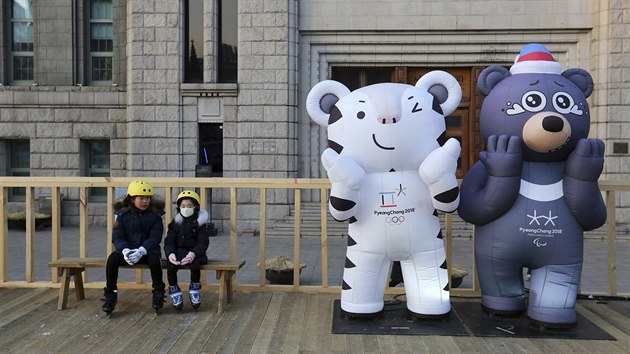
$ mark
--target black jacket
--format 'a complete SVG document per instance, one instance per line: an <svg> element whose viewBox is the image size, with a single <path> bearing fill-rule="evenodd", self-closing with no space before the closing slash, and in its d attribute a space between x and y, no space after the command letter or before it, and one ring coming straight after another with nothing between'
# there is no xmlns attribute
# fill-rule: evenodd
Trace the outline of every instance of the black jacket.
<svg viewBox="0 0 630 354"><path fill-rule="evenodd" d="M121 253L124 248L135 249L143 246L148 253L159 253L161 240L164 232L164 228L162 216L164 211L151 206L147 210L141 211L131 204L131 206L119 209L114 213L117 215L112 234L112 241L117 251Z"/></svg>
<svg viewBox="0 0 630 354"><path fill-rule="evenodd" d="M178 262L191 251L195 254L195 259L198 259L200 263L207 263L207 258L206 251L209 245L209 235L206 228L206 222L208 219L208 213L202 209L197 213L185 219L181 214L177 213L173 220L168 226L167 234L164 244L164 252L167 258L172 253L176 255Z"/></svg>

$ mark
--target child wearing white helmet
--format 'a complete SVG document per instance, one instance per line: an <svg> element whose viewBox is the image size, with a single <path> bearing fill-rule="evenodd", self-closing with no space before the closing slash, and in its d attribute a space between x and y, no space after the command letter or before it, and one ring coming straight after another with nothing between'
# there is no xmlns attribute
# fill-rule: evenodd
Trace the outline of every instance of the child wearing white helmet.
<svg viewBox="0 0 630 354"><path fill-rule="evenodd" d="M201 275L201 264L207 263L206 251L209 244L209 235L206 228L206 222L208 218L208 213L200 207L200 199L197 193L186 189L177 196L177 213L172 221L168 226L167 234L164 244L164 252L168 260L167 273L167 278L169 285L169 293L174 308L179 309L183 307L182 291L178 285L177 271L183 266L188 266L190 273L189 297L193 308L197 309L200 305L201 301L200 293L201 287L200 279Z"/></svg>
<svg viewBox="0 0 630 354"><path fill-rule="evenodd" d="M152 306L156 312L163 307L165 292L165 285L163 281L160 246L164 230L162 217L164 213L163 208L156 207L152 199L154 195L153 187L147 182L143 180L134 180L129 184L126 198L122 203L122 207L115 212L116 218L112 233L112 239L115 249L107 259L106 268L106 286L104 290L104 303L102 309L109 316L114 310L117 300L117 283L119 266L126 264L132 265L137 263L148 264L151 273L153 293Z"/></svg>

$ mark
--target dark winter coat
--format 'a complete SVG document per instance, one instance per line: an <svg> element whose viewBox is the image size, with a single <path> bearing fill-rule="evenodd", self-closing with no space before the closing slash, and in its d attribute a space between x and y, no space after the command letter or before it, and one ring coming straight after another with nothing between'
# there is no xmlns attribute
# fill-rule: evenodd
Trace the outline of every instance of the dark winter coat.
<svg viewBox="0 0 630 354"><path fill-rule="evenodd" d="M162 217L164 211L151 206L143 212L132 205L115 211L117 217L113 227L112 238L116 251L121 252L124 248L135 249L143 246L148 253L160 253L160 245L164 231L163 221Z"/></svg>
<svg viewBox="0 0 630 354"><path fill-rule="evenodd" d="M175 254L178 261L180 261L191 251L195 254L195 258L202 264L207 263L207 258L206 251L209 245L209 235L206 228L206 222L208 219L208 213L203 209L187 218L184 218L181 214L177 213L173 220L168 226L167 234L164 244L164 252L167 258L171 253Z"/></svg>

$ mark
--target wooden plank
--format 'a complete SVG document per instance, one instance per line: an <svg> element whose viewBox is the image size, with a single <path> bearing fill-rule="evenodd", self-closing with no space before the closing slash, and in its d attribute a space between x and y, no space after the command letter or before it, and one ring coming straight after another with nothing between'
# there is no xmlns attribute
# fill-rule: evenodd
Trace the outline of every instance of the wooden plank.
<svg viewBox="0 0 630 354"><path fill-rule="evenodd" d="M463 352L488 353L492 352L491 348L490 348L485 341L481 341L474 337L462 336L463 337L458 337L454 339L454 343L458 348L458 352ZM453 314L450 315L453 316Z"/></svg>
<svg viewBox="0 0 630 354"><path fill-rule="evenodd" d="M378 343L377 336L371 335L361 335L361 339L362 347L365 351L379 351L379 345Z"/></svg>
<svg viewBox="0 0 630 354"><path fill-rule="evenodd" d="M174 329L174 324L178 324L181 326L189 326L190 324L186 324L182 319L183 314L178 311L173 310L171 311L161 311L159 315L153 315L155 319L148 323L149 332L144 337L137 337L137 339L124 349L124 352L130 352L131 349L137 352L158 353L165 352L158 349L158 345L168 348L172 347L180 334L181 334L182 328ZM170 337L171 332L175 330L175 337Z"/></svg>
<svg viewBox="0 0 630 354"><path fill-rule="evenodd" d="M30 333L49 322L55 316L57 311L54 311L55 301L55 297L48 296L57 294L48 288L42 297L42 293L34 292L33 289L11 289L6 292L13 297L21 297L26 298L21 290L25 290L32 293L30 296L36 301L27 300L26 305L20 305L15 312L0 305L3 314L9 314L13 317L3 317L4 324L0 325L0 348L5 348L9 346L20 342ZM25 312L18 312L23 309Z"/></svg>
<svg viewBox="0 0 630 354"><path fill-rule="evenodd" d="M80 353L94 352L89 348L96 348L97 342L102 346L107 346L109 342L117 337L117 332L123 330L137 320L139 316L144 316L146 312L132 310L139 309L138 301L146 296L146 292L138 291L119 293L119 301L113 314L109 319L101 309L102 290L93 290L88 294L92 301L83 303L72 311L63 311L78 313L75 317L64 326L59 326L50 330L55 332L55 337L41 350L45 352L58 353L66 351L72 348L71 352Z"/></svg>
<svg viewBox="0 0 630 354"><path fill-rule="evenodd" d="M201 347L199 344L203 345L219 323L223 315L216 314L212 309L210 304L214 304L218 299L216 292L202 292L202 304L199 310L195 312L198 314L191 323L192 325L187 328L177 339L169 351L173 353L194 353L199 352Z"/></svg>
<svg viewBox="0 0 630 354"><path fill-rule="evenodd" d="M363 335L355 334L347 334L346 336L345 334L347 346L351 352L362 352L364 353L367 352L374 351L374 348L368 349L365 348L363 342Z"/></svg>
<svg viewBox="0 0 630 354"><path fill-rule="evenodd" d="M211 310L205 317L207 317L207 322L205 322L203 330L194 332L186 332L178 341L171 352L175 353L196 353L203 352L205 346L212 347L214 346L211 344L212 338L220 338L217 340L224 340L219 335L215 335L215 332L228 331L225 327L229 327L236 317L237 312L247 312L255 302L251 293L239 297L235 302L239 304L239 311L230 311L219 314ZM175 348L181 348L178 352ZM206 351L208 352L217 352L216 351Z"/></svg>
<svg viewBox="0 0 630 354"><path fill-rule="evenodd" d="M288 293L283 299L281 306L281 310L278 316L277 321L274 327L267 350L268 353L279 353L284 352L283 344L288 334L291 324L290 320L295 303L296 297Z"/></svg>
<svg viewBox="0 0 630 354"><path fill-rule="evenodd" d="M393 341L394 347L394 352L397 353L414 353L415 351L411 349L405 337L406 336L401 336L397 335L395 336L391 336Z"/></svg>
<svg viewBox="0 0 630 354"><path fill-rule="evenodd" d="M258 330L254 340L251 346L251 352L264 353L268 352L268 349L280 316L282 304L286 293L274 293L265 312L261 322L258 327ZM238 345L236 349L238 350Z"/></svg>
<svg viewBox="0 0 630 354"><path fill-rule="evenodd" d="M97 323L97 319L91 316L87 316L85 310L61 311L55 311L54 305L49 308L55 315L42 322L31 327L30 331L24 332L19 341L12 344L5 348L9 352L32 353L41 350L45 352L59 352L59 350L46 350L43 348L53 348L59 346L63 347L71 335L78 328L85 329L89 328L94 329L93 323Z"/></svg>
<svg viewBox="0 0 630 354"><path fill-rule="evenodd" d="M13 321L19 321L19 318L41 305L56 299L56 293L48 291L51 289L40 288L35 289L23 289L27 291L17 291L13 298L5 299L2 305L2 316L0 316L0 328L10 325Z"/></svg>
<svg viewBox="0 0 630 354"><path fill-rule="evenodd" d="M164 315L160 315L160 322L168 322L170 327L162 338L158 338L159 341L152 352L161 353L168 353L183 334L196 325L197 317L202 316L199 311L189 311L190 309L181 312L170 308ZM169 318L167 320L163 317Z"/></svg>
<svg viewBox="0 0 630 354"><path fill-rule="evenodd" d="M213 292L204 292L201 309L196 312L187 307L181 312L173 310L168 303L157 317L151 308L150 290L122 290L119 294L119 302L111 318L106 318L101 309L102 289L86 289L86 301L75 303L66 311L55 311L57 289L32 288L2 289L0 295L0 348L7 352L168 352L176 353L219 352L422 352L482 352L486 353L535 352L626 352L630 337L630 303L623 301L578 301L578 312L615 337L617 341L587 340L470 337L427 336L331 335L330 330L333 301L339 294L269 293L243 293L236 297L233 306L221 316L214 313L212 305L219 296Z"/></svg>
<svg viewBox="0 0 630 354"><path fill-rule="evenodd" d="M255 308L262 306L266 307L265 302L268 302L270 295L263 296L264 294L260 293L256 293L249 296L245 305L239 307L237 311L229 311L225 312L221 322L215 329L210 336L207 337L207 341L199 352L206 352L211 353L224 352L229 353L234 352L234 348L241 335L249 336L253 333L248 333L243 330L248 322Z"/></svg>
<svg viewBox="0 0 630 354"><path fill-rule="evenodd" d="M428 347L424 341L425 336L405 336L406 339L409 346L409 347L413 348L415 352L429 353L430 352Z"/></svg>
<svg viewBox="0 0 630 354"><path fill-rule="evenodd" d="M314 334L315 332L317 352L324 353L332 352L333 344L333 336L331 327L332 323L333 301L334 298L339 297L336 295L317 296L313 295L313 299L317 301L317 313Z"/></svg>
<svg viewBox="0 0 630 354"><path fill-rule="evenodd" d="M109 353L122 353L125 349L130 347L134 341L138 340L139 333L146 333L151 331L152 323L165 319L155 315L152 309L147 307L145 303L147 296L146 291L135 291L124 299L125 307L118 312L115 311L110 319L103 318L102 321L106 322L98 331L88 335L91 337L95 337L99 340L91 341L81 346L82 353L90 353L94 352ZM142 349L141 352L147 352ZM100 333L107 334L105 336Z"/></svg>
<svg viewBox="0 0 630 354"><path fill-rule="evenodd" d="M270 306L275 294L271 293L262 293L247 320L239 323L238 321L234 323L230 332L230 333L221 349L223 352L240 353L251 352L254 343L260 331L263 330L262 325L264 319L267 311Z"/></svg>
<svg viewBox="0 0 630 354"><path fill-rule="evenodd" d="M308 295L301 293L291 294L296 297L291 314L289 325L283 346L284 351L290 353L296 353L303 350L300 349L301 336L303 335L302 324L305 320L307 299Z"/></svg>
<svg viewBox="0 0 630 354"><path fill-rule="evenodd" d="M318 345L315 334L317 329L318 303L317 299L318 297L312 294L308 294L306 298L307 301L305 307L304 317L301 323L302 330L301 330L299 347L300 351L314 352L318 352Z"/></svg>
<svg viewBox="0 0 630 354"><path fill-rule="evenodd" d="M607 304L586 301L584 302L579 302L576 306L576 308L579 312L601 328L619 340L630 341L630 336L627 334L630 333L630 321L626 318L622 317L619 313L609 308Z"/></svg>

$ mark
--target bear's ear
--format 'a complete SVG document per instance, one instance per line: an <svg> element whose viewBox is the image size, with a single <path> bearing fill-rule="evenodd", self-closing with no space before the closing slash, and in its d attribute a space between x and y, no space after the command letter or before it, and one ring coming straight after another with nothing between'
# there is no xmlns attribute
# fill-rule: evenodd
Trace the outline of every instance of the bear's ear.
<svg viewBox="0 0 630 354"><path fill-rule="evenodd" d="M438 102L444 116L448 116L450 114L456 109L460 102L462 94L461 86L457 80L450 74L446 72L438 70L435 70L427 73L418 80L415 86L418 88L424 89L430 93Z"/></svg>
<svg viewBox="0 0 630 354"><path fill-rule="evenodd" d="M494 86L504 79L511 75L508 69L501 66L490 66L481 72L477 82L477 86L480 91L484 96L488 95Z"/></svg>
<svg viewBox="0 0 630 354"><path fill-rule="evenodd" d="M584 93L585 97L589 97L593 91L594 85L593 80L590 74L585 70L578 68L572 68L568 69L562 73L562 76L566 78L572 82Z"/></svg>
<svg viewBox="0 0 630 354"><path fill-rule="evenodd" d="M324 127L328 126L328 121L331 110L342 97L350 93L350 91L346 86L339 82L332 80L326 80L318 83L310 90L306 100L306 108L313 121Z"/></svg>

